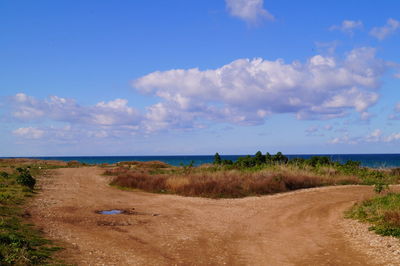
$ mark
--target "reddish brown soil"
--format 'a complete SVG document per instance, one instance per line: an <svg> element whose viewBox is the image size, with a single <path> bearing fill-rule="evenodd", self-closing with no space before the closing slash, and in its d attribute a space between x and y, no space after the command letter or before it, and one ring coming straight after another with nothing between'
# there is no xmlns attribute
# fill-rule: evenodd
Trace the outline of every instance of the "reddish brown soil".
<svg viewBox="0 0 400 266"><path fill-rule="evenodd" d="M153 194L141 192L124 191L108 186L109 177L101 176L102 169L92 167L82 168L60 169L52 172L52 176L40 180L42 190L33 202L31 209L33 222L43 228L48 237L63 241L67 248L63 253L70 262L80 265L268 265L371 265L368 257L359 251L353 250L342 233L339 223L343 218L343 211L356 202L372 195L372 187L358 186L346 186L311 189L268 196L218 200ZM128 214L110 215L97 214L96 210L121 209L127 210Z"/></svg>

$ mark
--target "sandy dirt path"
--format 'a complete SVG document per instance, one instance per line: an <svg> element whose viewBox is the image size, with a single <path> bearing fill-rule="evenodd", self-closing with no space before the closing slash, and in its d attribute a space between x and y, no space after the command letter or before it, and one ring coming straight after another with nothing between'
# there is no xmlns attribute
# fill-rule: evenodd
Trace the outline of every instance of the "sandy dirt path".
<svg viewBox="0 0 400 266"><path fill-rule="evenodd" d="M58 169L51 176L40 180L42 190L33 202L31 207L32 221L40 226L49 237L62 240L67 245L66 256L73 262L79 265L279 265L372 265L370 260L365 254L353 249L340 228L344 210L356 202L371 196L373 191L370 187L356 186L331 187L305 190L268 196L217 200L153 194L141 192L124 191L108 186L109 178L101 175L102 169L92 167L84 168ZM94 212L98 210L134 208L134 214L102 215Z"/></svg>

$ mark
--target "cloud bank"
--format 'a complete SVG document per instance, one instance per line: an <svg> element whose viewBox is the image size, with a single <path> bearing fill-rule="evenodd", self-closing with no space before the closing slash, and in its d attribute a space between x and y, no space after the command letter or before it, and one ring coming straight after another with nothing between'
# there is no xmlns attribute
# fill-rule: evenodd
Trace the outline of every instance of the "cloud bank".
<svg viewBox="0 0 400 266"><path fill-rule="evenodd" d="M150 73L133 81L133 86L140 92L158 98L158 102L141 110L129 105L127 99L116 99L107 102L103 101L91 106L82 106L73 99L51 96L45 99L39 99L20 93L12 97L12 108L11 115L17 120L30 125L14 130L14 135L34 139L52 136L66 139L68 135L82 135L99 138L124 136L135 134L146 134L169 130L191 130L217 123L228 123L238 125L261 125L273 115L287 113L295 115L298 119L323 120L342 117L355 112L359 114L361 119L368 119L368 109L377 102L379 95L380 79L388 66L386 62L376 57L376 50L367 46L349 51L342 59L331 56L316 55L303 62L295 61L287 63L280 59L272 61L260 58L250 59L239 59L215 69L201 70L197 68L189 69L175 69ZM42 126L54 122L61 123L61 126ZM43 125L36 128L31 126L35 123Z"/></svg>
<svg viewBox="0 0 400 266"><path fill-rule="evenodd" d="M360 113L364 112L377 101L379 97L376 90L380 85L379 81L386 67L386 63L375 56L375 49L365 47L351 50L342 61L328 56L317 55L302 63L295 61L291 63L286 63L282 60L270 61L259 58L253 59L239 59L217 69L203 71L196 68L190 69L178 69L151 73L134 81L133 86L144 93L159 96L163 101L149 108L152 119L159 120L165 114L178 119L184 117L189 121L198 118L248 125L261 124L269 115L281 113L295 113L298 119L327 119L345 116L350 111L354 110Z"/></svg>

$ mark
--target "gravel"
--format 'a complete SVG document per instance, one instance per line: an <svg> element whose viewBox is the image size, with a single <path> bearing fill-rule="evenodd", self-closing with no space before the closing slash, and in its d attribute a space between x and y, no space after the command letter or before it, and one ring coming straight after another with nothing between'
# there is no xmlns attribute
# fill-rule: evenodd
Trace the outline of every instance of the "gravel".
<svg viewBox="0 0 400 266"><path fill-rule="evenodd" d="M382 236L377 234L373 231L369 230L370 225L365 223L350 219L343 219L340 225L344 232L344 234L347 239L352 247L361 252L363 252L370 258L373 263L384 265L400 265L400 239L394 237L386 236Z"/></svg>

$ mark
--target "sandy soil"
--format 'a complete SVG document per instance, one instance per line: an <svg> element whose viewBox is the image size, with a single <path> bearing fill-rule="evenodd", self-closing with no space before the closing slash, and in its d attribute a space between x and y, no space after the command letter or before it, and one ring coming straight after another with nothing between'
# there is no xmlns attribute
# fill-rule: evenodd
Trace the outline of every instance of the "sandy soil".
<svg viewBox="0 0 400 266"><path fill-rule="evenodd" d="M40 180L42 190L30 207L33 222L42 228L50 238L62 240L68 248L64 252L68 260L79 265L269 265L376 265L366 252L362 252L350 243L343 230L343 211L354 203L372 195L372 187L358 186L346 186L311 189L269 196L217 200L153 194L141 192L124 191L108 186L109 178L101 175L102 169L91 167L54 170L51 176ZM106 215L97 214L96 210L125 209L130 214Z"/></svg>

